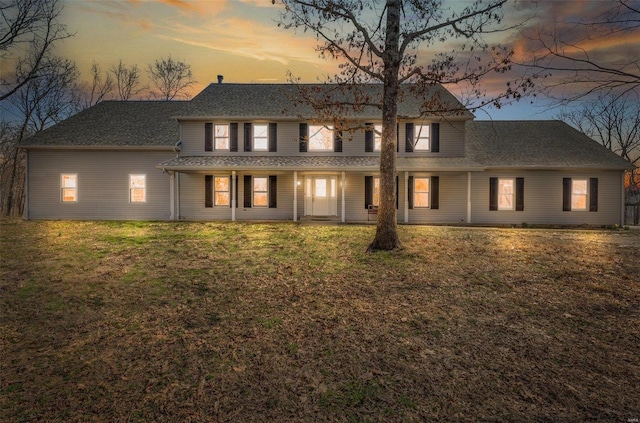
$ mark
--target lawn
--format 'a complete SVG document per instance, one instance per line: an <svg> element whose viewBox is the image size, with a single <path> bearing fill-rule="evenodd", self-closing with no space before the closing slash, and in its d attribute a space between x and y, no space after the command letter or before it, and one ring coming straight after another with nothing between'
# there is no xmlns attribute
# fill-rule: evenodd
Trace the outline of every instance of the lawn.
<svg viewBox="0 0 640 423"><path fill-rule="evenodd" d="M302 226L297 224L77 222L2 220L0 252L0 421L94 422L494 422L581 422L593 420L625 423L640 418L640 231L504 229L400 226L403 252L366 254L374 226Z"/></svg>

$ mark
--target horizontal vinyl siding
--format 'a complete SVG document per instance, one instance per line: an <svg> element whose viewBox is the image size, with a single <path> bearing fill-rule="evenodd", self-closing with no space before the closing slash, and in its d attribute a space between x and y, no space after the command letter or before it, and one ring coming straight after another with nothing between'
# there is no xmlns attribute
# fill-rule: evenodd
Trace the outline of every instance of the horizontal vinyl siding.
<svg viewBox="0 0 640 423"><path fill-rule="evenodd" d="M620 223L621 211L621 173L617 171L584 172L538 171L510 171L494 172L472 172L472 222L478 224L529 224L608 225ZM580 211L562 211L563 178L585 179L598 178L599 184L598 212ZM489 177L508 178L524 177L524 211L489 211Z"/></svg>
<svg viewBox="0 0 640 423"><path fill-rule="evenodd" d="M435 153L427 152L412 152L406 153L406 122L400 122L399 135L398 140L400 144L399 149L398 156L443 157L465 157L465 122L459 122L455 121L451 122L443 121L440 124L439 152ZM425 124L432 123L427 121L423 122L414 121L413 124Z"/></svg>
<svg viewBox="0 0 640 423"><path fill-rule="evenodd" d="M439 209L423 208L415 208L409 210L409 223L464 223L466 220L467 177L467 173L410 173L410 176L418 177L431 176L439 176Z"/></svg>
<svg viewBox="0 0 640 423"><path fill-rule="evenodd" d="M51 151L41 150L29 150L28 201L29 219L96 219L119 220L168 220L170 216L170 180L168 175L155 167L159 163L176 156L171 152L70 151L66 150ZM61 173L78 174L78 201L74 203L62 203L61 198ZM129 203L129 174L146 174L146 203Z"/></svg>

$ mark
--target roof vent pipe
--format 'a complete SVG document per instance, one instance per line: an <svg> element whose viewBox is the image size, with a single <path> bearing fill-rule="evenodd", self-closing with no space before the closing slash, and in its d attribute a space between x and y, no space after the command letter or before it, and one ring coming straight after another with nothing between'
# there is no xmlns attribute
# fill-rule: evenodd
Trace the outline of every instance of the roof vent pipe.
<svg viewBox="0 0 640 423"><path fill-rule="evenodd" d="M223 79L223 75L217 75L217 78L218 84L222 84Z"/></svg>

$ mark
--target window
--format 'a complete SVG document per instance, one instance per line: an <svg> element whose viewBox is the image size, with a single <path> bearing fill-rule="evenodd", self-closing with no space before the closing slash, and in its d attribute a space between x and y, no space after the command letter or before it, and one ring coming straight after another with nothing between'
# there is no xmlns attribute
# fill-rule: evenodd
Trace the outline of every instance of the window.
<svg viewBox="0 0 640 423"><path fill-rule="evenodd" d="M225 124L221 125L219 124L215 124L213 129L214 139L214 144L215 150L229 150L229 125Z"/></svg>
<svg viewBox="0 0 640 423"><path fill-rule="evenodd" d="M373 180L373 197L372 202L374 206L379 206L380 194L380 178L378 177L374 177Z"/></svg>
<svg viewBox="0 0 640 423"><path fill-rule="evenodd" d="M77 181L77 174L61 174L61 196L62 202L77 202L77 195L78 193L77 188L78 188Z"/></svg>
<svg viewBox="0 0 640 423"><path fill-rule="evenodd" d="M253 129L253 151L268 151L268 124L254 124Z"/></svg>
<svg viewBox="0 0 640 423"><path fill-rule="evenodd" d="M414 151L430 151L430 125L414 125Z"/></svg>
<svg viewBox="0 0 640 423"><path fill-rule="evenodd" d="M587 210L587 189L588 187L586 179L572 179L571 196L571 210Z"/></svg>
<svg viewBox="0 0 640 423"><path fill-rule="evenodd" d="M230 206L230 178L227 176L223 177L214 177L214 206Z"/></svg>
<svg viewBox="0 0 640 423"><path fill-rule="evenodd" d="M253 177L253 207L268 207L268 177Z"/></svg>
<svg viewBox="0 0 640 423"><path fill-rule="evenodd" d="M129 180L129 199L131 203L140 202L146 202L146 175L137 175L131 174Z"/></svg>
<svg viewBox="0 0 640 423"><path fill-rule="evenodd" d="M309 151L333 151L334 147L334 142L333 127L329 126L309 125Z"/></svg>
<svg viewBox="0 0 640 423"><path fill-rule="evenodd" d="M498 210L515 210L515 203L514 199L515 195L514 186L514 179L504 179L500 178L498 181Z"/></svg>
<svg viewBox="0 0 640 423"><path fill-rule="evenodd" d="M375 125L374 128L374 144L373 148L374 152L380 152L381 150L382 129L382 125Z"/></svg>
<svg viewBox="0 0 640 423"><path fill-rule="evenodd" d="M420 208L429 208L430 179L425 177L416 177L414 180L414 197L413 206Z"/></svg>

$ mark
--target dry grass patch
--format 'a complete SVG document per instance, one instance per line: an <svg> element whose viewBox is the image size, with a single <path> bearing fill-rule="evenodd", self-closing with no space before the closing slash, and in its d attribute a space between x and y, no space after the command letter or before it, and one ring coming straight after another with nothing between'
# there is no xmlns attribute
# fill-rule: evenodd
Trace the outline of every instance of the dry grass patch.
<svg viewBox="0 0 640 423"><path fill-rule="evenodd" d="M294 224L83 222L33 222L3 220L0 250L0 421L130 422L161 421L223 422L412 421L626 421L640 416L640 231L569 231L401 226L402 252L365 254L374 229L370 226L301 226Z"/></svg>

